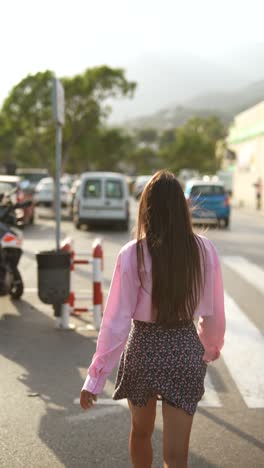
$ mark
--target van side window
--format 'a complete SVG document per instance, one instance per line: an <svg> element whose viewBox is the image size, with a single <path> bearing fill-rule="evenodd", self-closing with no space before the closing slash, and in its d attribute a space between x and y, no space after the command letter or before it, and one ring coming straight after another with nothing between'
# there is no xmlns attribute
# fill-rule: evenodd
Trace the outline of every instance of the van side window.
<svg viewBox="0 0 264 468"><path fill-rule="evenodd" d="M102 192L102 184L100 180L92 179L88 180L86 180L83 190L83 194L84 198L93 198L93 199L97 198L101 198Z"/></svg>
<svg viewBox="0 0 264 468"><path fill-rule="evenodd" d="M106 181L105 190L105 194L106 198L118 199L122 199L123 195L123 188L121 182L117 180L108 180Z"/></svg>

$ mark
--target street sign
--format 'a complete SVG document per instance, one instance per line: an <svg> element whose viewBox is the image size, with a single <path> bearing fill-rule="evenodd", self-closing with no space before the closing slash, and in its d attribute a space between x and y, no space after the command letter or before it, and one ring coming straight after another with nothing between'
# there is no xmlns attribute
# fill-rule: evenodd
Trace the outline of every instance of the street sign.
<svg viewBox="0 0 264 468"><path fill-rule="evenodd" d="M64 89L59 79L55 78L53 80L53 94L52 98L53 102L53 117L57 124L62 125L64 125L64 120L65 122L64 115Z"/></svg>

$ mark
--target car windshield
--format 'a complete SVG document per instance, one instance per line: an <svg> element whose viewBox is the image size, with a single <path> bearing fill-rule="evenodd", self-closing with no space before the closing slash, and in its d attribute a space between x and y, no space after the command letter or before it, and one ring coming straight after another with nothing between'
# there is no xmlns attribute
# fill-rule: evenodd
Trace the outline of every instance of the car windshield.
<svg viewBox="0 0 264 468"><path fill-rule="evenodd" d="M219 185L196 185L192 187L191 191L191 195L194 196L222 195L225 193L224 190L223 186Z"/></svg>

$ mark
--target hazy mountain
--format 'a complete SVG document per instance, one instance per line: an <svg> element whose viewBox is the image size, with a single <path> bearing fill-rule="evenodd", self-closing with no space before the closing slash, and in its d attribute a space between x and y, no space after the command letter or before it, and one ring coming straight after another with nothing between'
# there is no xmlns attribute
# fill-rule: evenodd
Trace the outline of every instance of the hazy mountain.
<svg viewBox="0 0 264 468"><path fill-rule="evenodd" d="M211 92L186 101L186 103L180 106L171 106L149 115L140 117L124 122L124 125L131 128L145 127L166 128L176 127L185 123L190 118L194 116L207 117L211 115L217 115L227 124L231 122L236 114L256 104L264 99L264 80L250 84L236 91L230 92Z"/></svg>
<svg viewBox="0 0 264 468"><path fill-rule="evenodd" d="M216 64L193 55L185 53L183 54L178 53L170 55L163 56L151 54L143 55L133 62L123 65L127 72L128 79L137 81L138 85L134 98L131 100L123 100L113 105L113 114L111 118L112 121L122 121L139 116L147 115L166 107L170 107L174 105L182 104L194 96L218 90L228 91L237 87L238 80L241 85L245 85L248 80L242 77L234 71L228 70L225 66Z"/></svg>
<svg viewBox="0 0 264 468"><path fill-rule="evenodd" d="M264 76L264 43L258 43L260 44L249 45L235 49L231 49L229 53L225 53L224 55L217 55L217 63L221 64L228 70L235 70L238 77L238 85L241 84L241 78L246 80L248 82L256 82L262 80Z"/></svg>
<svg viewBox="0 0 264 468"><path fill-rule="evenodd" d="M251 103L262 99L263 93L264 62L264 48L262 44L257 44L253 46L236 49L231 49L222 56L218 53L214 58L206 60L190 53L152 54L145 54L131 62L125 63L124 67L127 71L127 77L138 82L138 88L132 100L123 100L113 104L113 113L111 117L111 122L120 122L156 114L163 115L177 108L177 116L188 114L194 109L204 113L216 111L228 119L238 110L248 107Z"/></svg>

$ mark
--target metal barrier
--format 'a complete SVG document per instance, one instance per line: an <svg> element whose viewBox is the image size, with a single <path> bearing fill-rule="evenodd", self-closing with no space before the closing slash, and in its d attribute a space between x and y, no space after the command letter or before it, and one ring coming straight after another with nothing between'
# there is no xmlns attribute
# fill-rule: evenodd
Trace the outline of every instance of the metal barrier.
<svg viewBox="0 0 264 468"><path fill-rule="evenodd" d="M103 310L103 292L102 288L103 274L102 276L103 268L103 251L101 239L95 239L92 248L92 255L88 256L87 252L80 252L76 253L74 249L74 241L70 238L66 238L61 245L61 250L66 251L70 253L70 292L67 301L62 305L60 317L57 317L57 322L56 326L59 328L68 329L74 329L73 325L69 323L70 315L76 315L90 311L89 307L82 307L76 306L77 299L89 301L92 300L92 306L93 320L95 328L99 331ZM93 279L92 296L84 296L80 297L78 294L78 290L75 290L74 283L74 279L75 265L88 265L92 264L92 275ZM75 257L76 255L87 257L83 259Z"/></svg>

